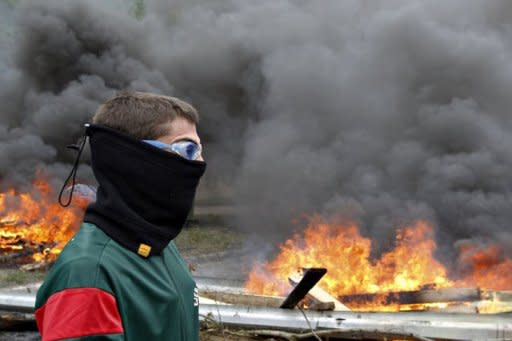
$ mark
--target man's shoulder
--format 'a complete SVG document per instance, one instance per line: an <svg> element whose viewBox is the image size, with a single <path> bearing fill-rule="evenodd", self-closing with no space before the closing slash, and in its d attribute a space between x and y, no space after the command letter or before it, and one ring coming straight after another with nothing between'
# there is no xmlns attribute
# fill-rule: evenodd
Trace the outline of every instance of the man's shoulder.
<svg viewBox="0 0 512 341"><path fill-rule="evenodd" d="M68 288L91 287L103 286L102 277L106 271L102 264L102 255L109 246L110 238L94 225L84 223L74 237L69 241L46 277L43 284L38 293L38 302L44 302L48 296L55 292Z"/></svg>
<svg viewBox="0 0 512 341"><path fill-rule="evenodd" d="M110 243L111 239L96 226L88 223L82 224L80 229L66 245L63 250L54 266L55 267L67 267L79 264L84 265L89 264L95 264L99 262L103 253Z"/></svg>

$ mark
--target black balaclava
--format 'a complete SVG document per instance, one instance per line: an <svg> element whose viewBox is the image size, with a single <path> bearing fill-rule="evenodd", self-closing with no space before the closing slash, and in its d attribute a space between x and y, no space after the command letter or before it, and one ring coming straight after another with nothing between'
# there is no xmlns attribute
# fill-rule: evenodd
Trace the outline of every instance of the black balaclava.
<svg viewBox="0 0 512 341"><path fill-rule="evenodd" d="M95 224L113 239L125 247L144 257L160 254L170 241L179 234L192 207L197 185L207 166L203 161L190 161L178 155L165 151L113 129L100 125L88 125L86 133L90 141L92 166L94 174L99 184L96 201L87 208L83 221Z"/></svg>

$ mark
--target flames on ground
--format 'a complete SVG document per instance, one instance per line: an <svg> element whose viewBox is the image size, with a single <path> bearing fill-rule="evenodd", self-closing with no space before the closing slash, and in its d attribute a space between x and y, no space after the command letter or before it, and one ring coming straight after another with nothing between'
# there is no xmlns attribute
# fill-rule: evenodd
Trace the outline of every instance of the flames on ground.
<svg viewBox="0 0 512 341"><path fill-rule="evenodd" d="M484 247L468 244L459 247L459 261L465 263L465 273L460 279L451 278L447 268L433 257L436 246L434 239L432 226L426 221L418 221L410 226L397 230L395 245L393 249L383 254L377 259L371 259L372 241L362 236L356 224L332 224L319 217L312 217L303 235L297 234L280 246L280 252L275 259L269 262L255 265L249 276L245 286L252 293L267 295L284 295L291 290L288 281L289 275L302 268L321 267L328 269L327 275L318 284L335 297L362 294L370 294L371 300L364 302L353 302L351 308L361 310L387 311L400 310L424 310L432 307L443 308L447 303L432 303L399 308L389 293L407 292L424 289L459 288L477 287L483 289L506 290L512 289L512 260L504 257L501 248L497 245Z"/></svg>
<svg viewBox="0 0 512 341"><path fill-rule="evenodd" d="M452 279L446 267L433 257L436 247L432 227L427 221L418 221L410 226L397 230L395 247L376 259L372 258L372 241L362 236L356 224L333 224L317 216L311 218L303 235L297 234L283 244L277 257L269 262L256 265L249 275L245 288L252 293L268 295L283 295L290 291L288 277L302 268L323 267L328 269L327 275L318 284L334 296L340 297L349 295L368 294L371 300L357 299L350 303L350 308L360 310L388 311L429 308L433 306L443 308L447 303L426 303L421 305L413 304L406 307L398 304L389 293L410 292L425 289L460 288L475 288L499 290L512 290L512 259L505 258L499 244L482 247L467 243L459 245L459 263L464 264L464 275ZM21 259L21 262L53 262L78 228L83 216L84 209L89 201L82 197L74 197L72 206L64 208L59 205L56 194L45 180L39 179L33 183L33 189L29 192L22 192L12 189L0 194L0 257Z"/></svg>
<svg viewBox="0 0 512 341"><path fill-rule="evenodd" d="M83 209L86 203L79 200L74 200L74 205L67 208L60 206L57 200L57 195L51 189L47 181L39 179L33 182L33 189L29 192L22 192L12 189L0 194L0 256L11 255L15 257L24 259L24 261L47 262L53 261L61 251L66 242L70 239L77 229L83 216Z"/></svg>

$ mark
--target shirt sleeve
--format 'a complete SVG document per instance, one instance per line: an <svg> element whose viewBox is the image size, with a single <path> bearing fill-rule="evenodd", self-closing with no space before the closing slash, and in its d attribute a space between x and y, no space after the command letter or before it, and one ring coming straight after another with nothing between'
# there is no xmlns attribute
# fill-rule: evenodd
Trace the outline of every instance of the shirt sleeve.
<svg viewBox="0 0 512 341"><path fill-rule="evenodd" d="M123 341L125 340L123 334L110 334L106 335L99 335L82 337L78 338L66 339L61 339L58 341Z"/></svg>
<svg viewBox="0 0 512 341"><path fill-rule="evenodd" d="M98 288L68 288L55 293L50 296L44 305L38 308L35 313L37 325L43 341L70 340L122 340L124 331L115 296L108 292Z"/></svg>

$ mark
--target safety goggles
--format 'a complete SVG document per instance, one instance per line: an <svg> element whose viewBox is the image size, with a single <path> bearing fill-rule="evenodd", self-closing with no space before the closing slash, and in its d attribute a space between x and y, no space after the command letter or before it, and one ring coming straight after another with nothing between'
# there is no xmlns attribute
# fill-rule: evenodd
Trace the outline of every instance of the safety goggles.
<svg viewBox="0 0 512 341"><path fill-rule="evenodd" d="M175 153L188 160L196 160L200 157L202 152L202 148L201 144L197 144L196 142L190 141L181 141L175 142L171 144L167 144L157 140L142 140L151 145L169 152Z"/></svg>

